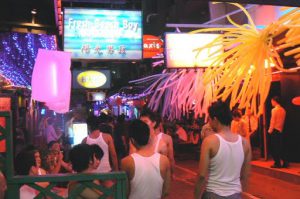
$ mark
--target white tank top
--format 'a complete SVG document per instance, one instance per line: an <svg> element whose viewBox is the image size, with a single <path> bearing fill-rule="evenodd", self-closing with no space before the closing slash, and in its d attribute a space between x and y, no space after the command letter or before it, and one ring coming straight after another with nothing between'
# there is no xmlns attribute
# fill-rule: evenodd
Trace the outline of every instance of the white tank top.
<svg viewBox="0 0 300 199"><path fill-rule="evenodd" d="M215 134L218 138L220 143L219 148L217 153L210 161L208 183L207 181L206 191L215 193L221 196L228 196L236 193L240 193L241 191L240 174L241 170L244 160L244 152L242 143L242 139L240 135L238 135L238 140L235 142L231 142L227 141L219 135Z"/></svg>
<svg viewBox="0 0 300 199"><path fill-rule="evenodd" d="M163 133L159 133L156 137L157 138L156 141L154 152L157 153L159 153L158 148L159 150L159 144L162 137Z"/></svg>
<svg viewBox="0 0 300 199"><path fill-rule="evenodd" d="M102 136L102 133L100 133L99 137L95 139L91 138L88 135L87 138L86 143L90 145L95 144L97 144L103 151L103 156L98 167L95 171L95 172L100 173L106 173L111 171L111 168L109 160L109 152L107 143L104 140Z"/></svg>
<svg viewBox="0 0 300 199"><path fill-rule="evenodd" d="M163 180L160 173L160 156L162 156L158 153L154 153L151 157L145 157L140 155L136 153L134 153L130 155L133 158L135 167L134 176L130 183L131 187L130 192L129 199L161 199L162 196Z"/></svg>

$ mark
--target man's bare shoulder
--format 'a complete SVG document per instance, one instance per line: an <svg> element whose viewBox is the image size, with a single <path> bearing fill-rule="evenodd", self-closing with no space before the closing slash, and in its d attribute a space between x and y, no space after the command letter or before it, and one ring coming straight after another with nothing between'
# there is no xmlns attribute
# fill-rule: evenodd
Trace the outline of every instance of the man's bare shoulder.
<svg viewBox="0 0 300 199"><path fill-rule="evenodd" d="M111 135L106 133L102 133L103 139L107 142L109 142L113 140Z"/></svg>
<svg viewBox="0 0 300 199"><path fill-rule="evenodd" d="M208 141L206 142L217 142L218 140L216 133L214 134L210 134L212 135L207 136L206 140Z"/></svg>
<svg viewBox="0 0 300 199"><path fill-rule="evenodd" d="M172 141L172 137L171 136L164 133L162 134L162 138L166 143L170 143Z"/></svg>
<svg viewBox="0 0 300 199"><path fill-rule="evenodd" d="M215 134L210 134L212 135L207 136L203 141L202 145L211 146L217 146L215 145L219 144L219 140Z"/></svg>
<svg viewBox="0 0 300 199"><path fill-rule="evenodd" d="M121 160L121 166L125 166L126 164L126 167L129 167L134 164L134 163L133 159L131 155L127 156Z"/></svg>
<svg viewBox="0 0 300 199"><path fill-rule="evenodd" d="M102 133L103 138L113 139L112 138L112 136L110 134L106 133Z"/></svg>

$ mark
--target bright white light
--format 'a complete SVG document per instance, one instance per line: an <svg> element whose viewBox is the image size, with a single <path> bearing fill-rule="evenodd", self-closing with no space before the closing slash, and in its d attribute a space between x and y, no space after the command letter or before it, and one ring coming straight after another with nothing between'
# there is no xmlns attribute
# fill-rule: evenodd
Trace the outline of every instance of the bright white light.
<svg viewBox="0 0 300 199"><path fill-rule="evenodd" d="M214 60L208 59L210 55L214 56L219 55L223 52L221 50L222 48L221 44L213 47L204 49L197 55L196 49L203 47L219 37L219 34L198 34L176 33L168 33L166 36L166 49L167 67L171 68L184 67L205 67L212 66Z"/></svg>
<svg viewBox="0 0 300 199"><path fill-rule="evenodd" d="M88 128L86 123L75 123L72 125L72 129L74 134L74 142L73 144L75 145L80 144L85 137L87 137L88 133Z"/></svg>

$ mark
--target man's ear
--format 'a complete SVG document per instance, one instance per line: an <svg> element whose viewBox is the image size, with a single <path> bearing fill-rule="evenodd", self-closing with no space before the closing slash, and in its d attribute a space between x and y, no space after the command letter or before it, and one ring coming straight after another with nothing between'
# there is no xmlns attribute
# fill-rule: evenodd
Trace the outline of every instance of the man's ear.
<svg viewBox="0 0 300 199"><path fill-rule="evenodd" d="M93 160L90 160L89 162L89 166L93 165Z"/></svg>
<svg viewBox="0 0 300 199"><path fill-rule="evenodd" d="M218 122L219 124L219 119L218 121L217 117L213 117L213 121Z"/></svg>
<svg viewBox="0 0 300 199"><path fill-rule="evenodd" d="M134 146L135 147L137 148L138 146L133 138L129 138L130 141Z"/></svg>
<svg viewBox="0 0 300 199"><path fill-rule="evenodd" d="M89 166L93 165L94 161L94 159L93 158L89 160ZM94 155L93 156L94 158Z"/></svg>

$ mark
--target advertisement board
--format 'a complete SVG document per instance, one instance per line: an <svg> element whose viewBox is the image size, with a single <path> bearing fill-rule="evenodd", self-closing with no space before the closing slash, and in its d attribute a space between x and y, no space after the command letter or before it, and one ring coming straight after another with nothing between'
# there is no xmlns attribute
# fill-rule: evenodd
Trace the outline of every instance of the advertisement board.
<svg viewBox="0 0 300 199"><path fill-rule="evenodd" d="M64 32L63 37L64 51L71 52L72 54L72 59L89 59L112 60L138 60L142 59L142 11L114 10L95 9L85 8L65 8L64 13Z"/></svg>
<svg viewBox="0 0 300 199"><path fill-rule="evenodd" d="M72 71L72 88L75 89L100 89L98 88L105 89L109 89L111 86L111 71L107 69L75 69L73 70Z"/></svg>
<svg viewBox="0 0 300 199"><path fill-rule="evenodd" d="M143 58L151 58L156 56L164 52L163 44L163 40L160 38L156 36L152 35L144 35L143 38Z"/></svg>
<svg viewBox="0 0 300 199"><path fill-rule="evenodd" d="M168 68L178 68L201 67L207 67L212 65L215 60L208 59L210 55L217 55L222 53L222 45L211 47L213 48L208 48L204 50L197 55L196 49L203 47L217 38L220 34L207 34L203 33L199 34L179 33L167 33L165 36L165 44L166 62Z"/></svg>

